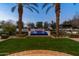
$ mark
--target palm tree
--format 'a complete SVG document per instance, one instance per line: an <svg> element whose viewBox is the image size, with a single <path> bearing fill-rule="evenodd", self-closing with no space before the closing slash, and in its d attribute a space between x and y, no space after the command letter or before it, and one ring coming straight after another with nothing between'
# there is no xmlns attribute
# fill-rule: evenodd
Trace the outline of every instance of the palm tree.
<svg viewBox="0 0 79 59"><path fill-rule="evenodd" d="M46 11L46 15L50 9L54 6L55 6L55 10L56 18L56 35L59 36L59 26L60 14L60 3L56 3L52 4L52 6L49 6ZM48 4L47 3L43 5L42 9L46 7Z"/></svg>
<svg viewBox="0 0 79 59"><path fill-rule="evenodd" d="M39 12L36 8L31 5L33 5L37 7L38 7L38 5L34 3L32 4L33 3L27 4L29 3L25 3L21 4L23 3L18 3L17 5L12 7L12 12L14 12L17 6L18 8L18 16L19 14L18 18L18 22L19 34L23 33L22 32L22 27L23 27L22 23L23 25L22 21L23 11L23 7L25 7L31 11L32 13L34 9L38 14Z"/></svg>

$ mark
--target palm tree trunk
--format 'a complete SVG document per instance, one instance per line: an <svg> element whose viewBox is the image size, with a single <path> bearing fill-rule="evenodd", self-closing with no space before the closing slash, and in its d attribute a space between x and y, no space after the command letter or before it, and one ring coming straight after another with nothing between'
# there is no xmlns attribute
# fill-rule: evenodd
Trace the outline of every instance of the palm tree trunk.
<svg viewBox="0 0 79 59"><path fill-rule="evenodd" d="M60 15L60 3L56 3L55 7L56 19L56 35L59 36L59 27Z"/></svg>
<svg viewBox="0 0 79 59"><path fill-rule="evenodd" d="M21 3L18 4L18 9L19 19L18 23L19 33L20 35L22 32L22 25L23 27L22 21L23 9L23 7Z"/></svg>
<svg viewBox="0 0 79 59"><path fill-rule="evenodd" d="M56 16L56 35L59 36L59 17Z"/></svg>

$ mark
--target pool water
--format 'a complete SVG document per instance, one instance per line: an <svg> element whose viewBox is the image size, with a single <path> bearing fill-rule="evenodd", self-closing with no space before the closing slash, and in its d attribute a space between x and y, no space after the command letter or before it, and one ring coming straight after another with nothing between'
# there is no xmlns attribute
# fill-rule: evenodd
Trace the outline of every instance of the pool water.
<svg viewBox="0 0 79 59"><path fill-rule="evenodd" d="M49 34L45 31L33 31L32 30L31 35L47 35Z"/></svg>

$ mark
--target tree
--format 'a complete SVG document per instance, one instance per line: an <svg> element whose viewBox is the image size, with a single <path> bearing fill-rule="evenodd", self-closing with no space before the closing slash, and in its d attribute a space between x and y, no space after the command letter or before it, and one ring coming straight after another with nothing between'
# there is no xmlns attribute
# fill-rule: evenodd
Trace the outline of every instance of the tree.
<svg viewBox="0 0 79 59"><path fill-rule="evenodd" d="M69 21L64 21L62 25L63 28L71 28L72 26L71 20Z"/></svg>
<svg viewBox="0 0 79 59"><path fill-rule="evenodd" d="M44 29L46 29L47 30L49 25L48 22L44 22Z"/></svg>
<svg viewBox="0 0 79 59"><path fill-rule="evenodd" d="M71 20L65 21L63 22L62 26L65 28L71 28L71 26L74 30L74 28L78 29L79 27L79 15L77 13Z"/></svg>
<svg viewBox="0 0 79 59"><path fill-rule="evenodd" d="M79 28L79 14L77 14L72 18L71 23L73 28Z"/></svg>
<svg viewBox="0 0 79 59"><path fill-rule="evenodd" d="M56 23L53 21L51 21L50 25L52 29L56 29Z"/></svg>
<svg viewBox="0 0 79 59"><path fill-rule="evenodd" d="M47 15L48 12L52 7L55 6L55 10L56 18L56 35L59 36L59 26L60 14L60 3L55 3L51 5L54 5L52 6L50 6L47 8L46 13ZM43 5L42 9L45 8L48 4L47 3Z"/></svg>
<svg viewBox="0 0 79 59"><path fill-rule="evenodd" d="M19 18L18 22L19 34L23 33L22 32L22 25L23 27L22 22L23 10L24 5L27 9L28 9L33 12L34 9L38 14L39 12L37 9L30 5L31 4L35 6L38 7L38 5L34 3L35 4L30 3L30 4L26 3L22 4L23 3L18 3L17 6L16 6L12 7L12 11L13 13L16 8L17 7L18 7L18 13L19 17L18 20Z"/></svg>
<svg viewBox="0 0 79 59"><path fill-rule="evenodd" d="M16 24L15 26L12 22L8 21L9 22L3 22L5 23L1 22L1 28L3 29L3 33L7 33L11 35L15 33L16 31Z"/></svg>
<svg viewBox="0 0 79 59"><path fill-rule="evenodd" d="M43 28L43 22L37 22L36 25L37 28Z"/></svg>
<svg viewBox="0 0 79 59"><path fill-rule="evenodd" d="M28 23L27 25L31 28L35 28L35 24L33 23Z"/></svg>

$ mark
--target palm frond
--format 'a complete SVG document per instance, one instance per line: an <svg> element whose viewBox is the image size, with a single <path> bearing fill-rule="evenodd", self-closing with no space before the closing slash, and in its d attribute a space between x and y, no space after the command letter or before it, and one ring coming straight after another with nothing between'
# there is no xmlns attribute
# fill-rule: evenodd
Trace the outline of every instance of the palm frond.
<svg viewBox="0 0 79 59"><path fill-rule="evenodd" d="M46 15L48 12L52 7L53 6L49 6L46 11Z"/></svg>
<svg viewBox="0 0 79 59"><path fill-rule="evenodd" d="M27 6L30 5L35 5L33 6L38 7L38 4L36 3L22 3L22 4Z"/></svg>
<svg viewBox="0 0 79 59"><path fill-rule="evenodd" d="M22 3L22 5L29 5L29 3Z"/></svg>
<svg viewBox="0 0 79 59"><path fill-rule="evenodd" d="M11 11L14 12L16 8L16 6L12 7Z"/></svg>
<svg viewBox="0 0 79 59"><path fill-rule="evenodd" d="M37 12L38 13L40 12L35 8L32 6L28 6Z"/></svg>
<svg viewBox="0 0 79 59"><path fill-rule="evenodd" d="M43 9L50 3L44 3L44 6L43 4L42 9Z"/></svg>
<svg viewBox="0 0 79 59"><path fill-rule="evenodd" d="M38 7L38 4L36 3L30 3L33 5L37 7Z"/></svg>
<svg viewBox="0 0 79 59"><path fill-rule="evenodd" d="M31 8L27 6L25 7L30 10L32 12L33 12L32 8Z"/></svg>
<svg viewBox="0 0 79 59"><path fill-rule="evenodd" d="M31 11L33 12L33 8L38 14L39 12L36 8L29 4L37 5L34 3L29 3L31 4L25 3L23 6L27 8Z"/></svg>
<svg viewBox="0 0 79 59"><path fill-rule="evenodd" d="M47 14L51 8L55 6L55 3L51 3L53 4L49 4L51 5L47 8L46 13ZM45 3L42 7L42 9L46 7L49 3Z"/></svg>
<svg viewBox="0 0 79 59"><path fill-rule="evenodd" d="M76 3L72 3L75 5L76 5Z"/></svg>

